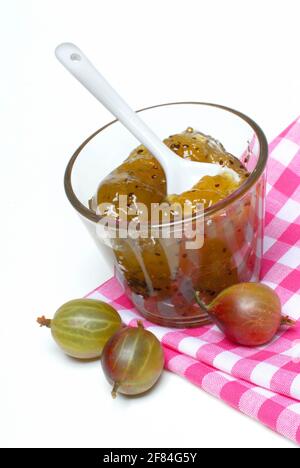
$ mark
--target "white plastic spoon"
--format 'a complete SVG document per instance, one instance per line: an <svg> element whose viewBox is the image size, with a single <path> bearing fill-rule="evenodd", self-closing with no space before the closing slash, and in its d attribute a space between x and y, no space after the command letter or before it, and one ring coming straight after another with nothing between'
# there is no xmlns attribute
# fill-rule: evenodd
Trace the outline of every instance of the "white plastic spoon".
<svg viewBox="0 0 300 468"><path fill-rule="evenodd" d="M216 164L205 163L186 160L178 156L167 147L145 123L127 104L109 84L77 46L71 43L63 43L56 48L55 53L58 59L70 73L108 109L157 159L163 168L166 175L168 194L179 194L192 188L203 176L207 175L214 176L226 172L236 179L239 177L235 172L229 168L220 166Z"/></svg>

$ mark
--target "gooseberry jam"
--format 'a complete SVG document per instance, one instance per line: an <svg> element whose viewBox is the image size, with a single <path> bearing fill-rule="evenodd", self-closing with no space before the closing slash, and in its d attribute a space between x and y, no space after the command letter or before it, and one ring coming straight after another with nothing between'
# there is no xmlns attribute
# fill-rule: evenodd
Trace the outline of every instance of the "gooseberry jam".
<svg viewBox="0 0 300 468"><path fill-rule="evenodd" d="M248 229L255 231L257 223L257 204L263 192L263 182L256 186L255 192L246 194L237 204L207 220L204 227L204 245L197 249L187 249L185 239L165 238L115 238L112 244L119 278L124 285L129 296L140 311L150 320L164 325L193 326L205 319L195 300L195 289L199 292L203 301L209 301L225 288L236 283L249 280L255 264L256 239L250 241ZM142 202L150 211L152 203L189 203L194 215L199 202L207 209L229 196L243 184L249 176L248 170L240 160L226 151L222 144L210 137L189 127L182 133L173 135L164 140L165 144L180 157L191 160L230 167L238 176L237 180L226 173L215 176L205 176L189 190L179 195L175 194L167 196L165 174L159 163L143 145L138 146L121 165L114 169L99 185L97 192L89 204L95 211L100 204L107 204L110 215L119 218L120 214L119 195L127 195L128 221L137 218L137 210L130 210Z"/></svg>

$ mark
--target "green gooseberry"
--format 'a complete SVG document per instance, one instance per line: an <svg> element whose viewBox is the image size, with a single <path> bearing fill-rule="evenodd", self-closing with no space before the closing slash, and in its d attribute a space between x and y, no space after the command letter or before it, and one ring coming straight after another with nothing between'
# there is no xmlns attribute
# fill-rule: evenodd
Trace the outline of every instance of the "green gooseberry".
<svg viewBox="0 0 300 468"><path fill-rule="evenodd" d="M60 348L69 356L80 359L90 359L100 357L106 343L122 326L120 317L117 311L111 306L104 302L92 299L76 299L63 304L57 311L52 319L47 319L43 316L38 318L37 321L41 326L45 326L51 329L52 336Z"/></svg>

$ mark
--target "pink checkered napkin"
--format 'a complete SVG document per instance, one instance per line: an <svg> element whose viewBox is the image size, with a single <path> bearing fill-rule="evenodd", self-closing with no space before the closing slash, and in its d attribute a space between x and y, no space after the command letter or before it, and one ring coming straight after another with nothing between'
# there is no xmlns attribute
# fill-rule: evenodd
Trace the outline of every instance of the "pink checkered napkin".
<svg viewBox="0 0 300 468"><path fill-rule="evenodd" d="M262 273L262 281L276 290L280 297L283 305L283 312L298 322L293 329L282 330L270 344L256 348L239 347L228 341L217 327L210 326L194 329L171 329L154 325L144 320L145 327L152 331L163 343L166 359L166 368L180 375L244 413L255 418L279 433L300 444L300 117L270 144L270 158L268 172L265 243L265 249ZM117 280L112 278L87 296L108 301L119 311L124 323L133 325L140 316L124 293Z"/></svg>

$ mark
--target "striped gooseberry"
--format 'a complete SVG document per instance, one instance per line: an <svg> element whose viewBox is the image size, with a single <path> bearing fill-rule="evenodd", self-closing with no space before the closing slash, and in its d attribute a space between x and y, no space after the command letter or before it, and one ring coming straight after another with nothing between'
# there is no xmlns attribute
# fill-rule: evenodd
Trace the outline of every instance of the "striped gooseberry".
<svg viewBox="0 0 300 468"><path fill-rule="evenodd" d="M38 318L37 321L41 326L45 326L51 329L52 336L61 349L70 356L81 359L88 359L100 357L104 346L111 336L121 328L121 318L115 309L104 302L92 299L76 299L63 304L57 311L52 319L47 319L43 316Z"/></svg>
<svg viewBox="0 0 300 468"><path fill-rule="evenodd" d="M228 339L240 345L249 346L258 346L269 343L278 331L281 325L291 326L295 323L288 317L282 316L281 309L281 302L276 292L266 285L260 283L250 282L248 283L242 283L231 286L221 292L209 305L205 305L201 300L198 293L196 296L197 300L202 310L207 312L224 333Z"/></svg>
<svg viewBox="0 0 300 468"><path fill-rule="evenodd" d="M137 328L126 327L112 336L105 346L103 352L101 361L103 370L106 377L113 387L112 392L112 396L116 398L117 392L128 395L135 395L143 393L150 389L156 383L162 372L164 365L164 356L161 344L154 334L144 329L142 322L139 321Z"/></svg>

